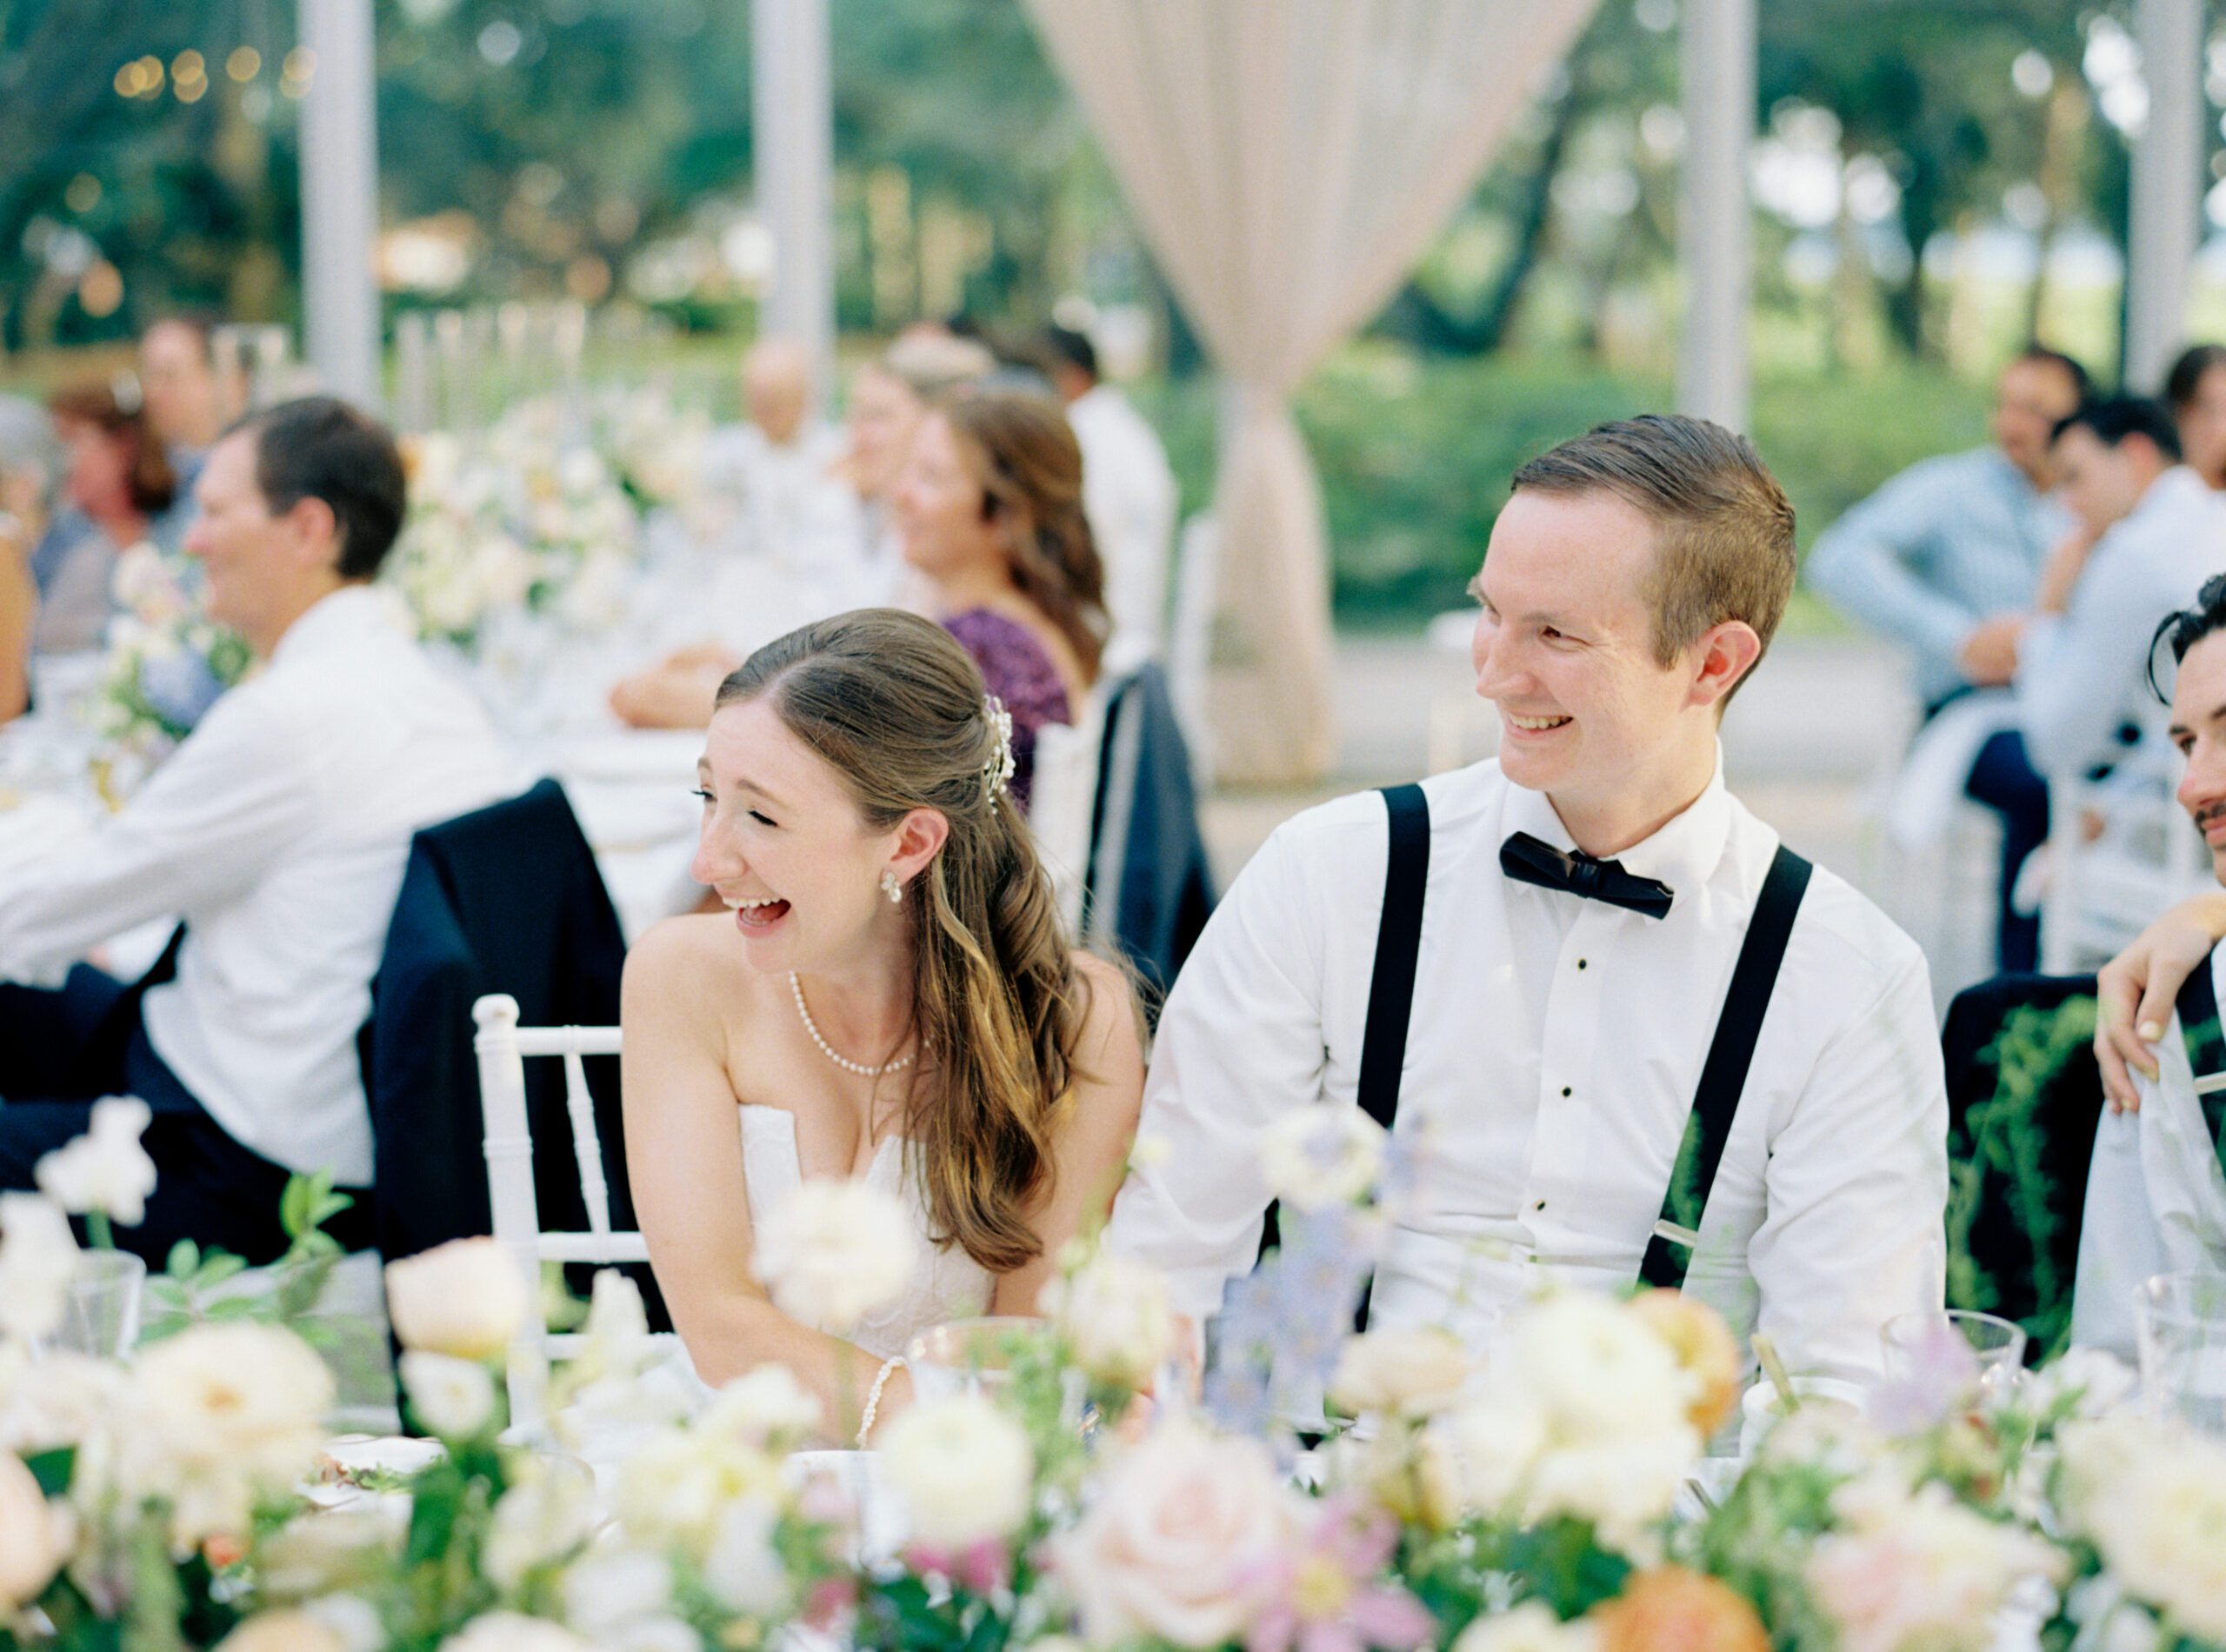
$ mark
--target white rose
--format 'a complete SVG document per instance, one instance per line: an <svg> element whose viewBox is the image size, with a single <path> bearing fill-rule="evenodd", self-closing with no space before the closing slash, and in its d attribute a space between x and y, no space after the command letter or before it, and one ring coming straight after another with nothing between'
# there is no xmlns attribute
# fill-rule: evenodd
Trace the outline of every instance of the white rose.
<svg viewBox="0 0 2226 1652"><path fill-rule="evenodd" d="M490 1236L454 1240L385 1266L385 1277L390 1317L396 1336L405 1348L471 1359L489 1359L503 1351L535 1304L517 1257Z"/></svg>
<svg viewBox="0 0 2226 1652"><path fill-rule="evenodd" d="M636 1551L598 1551L582 1559L565 1572L561 1590L567 1620L576 1630L601 1644L616 1637L618 1631L638 1620L664 1616L672 1609L672 1567L663 1556Z"/></svg>
<svg viewBox="0 0 2226 1652"><path fill-rule="evenodd" d="M1174 1418L1114 1465L1096 1502L1074 1527L1055 1541L1059 1569L1078 1603L1083 1636L1093 1645L1107 1646L1152 1635L1184 1648L1213 1647L1238 1636L1255 1609L1249 1590L1265 1558L1295 1543L1300 1523L1294 1493L1286 1488L1261 1442L1208 1436L1189 1421Z"/></svg>
<svg viewBox="0 0 2226 1652"><path fill-rule="evenodd" d="M759 1449L790 1444L807 1436L821 1424L824 1409L817 1397L802 1387L786 1366L767 1362L726 1383L695 1422L697 1432L728 1435Z"/></svg>
<svg viewBox="0 0 2226 1652"><path fill-rule="evenodd" d="M333 1631L345 1652L385 1652L390 1643L384 1627L371 1602L359 1595L344 1593L327 1595L310 1602L303 1609L306 1614Z"/></svg>
<svg viewBox="0 0 2226 1652"><path fill-rule="evenodd" d="M1535 1302L1516 1319L1506 1345L1513 1377L1524 1382L1547 1409L1557 1441L1576 1442L1691 1434L1687 1408L1696 1386L1696 1376L1679 1363L1673 1350L1629 1307L1599 1293L1565 1289Z"/></svg>
<svg viewBox="0 0 2226 1652"><path fill-rule="evenodd" d="M1703 1442L1688 1424L1670 1432L1550 1448L1538 1457L1529 1489L1528 1516L1534 1521L1561 1513L1591 1521L1602 1545L1644 1565L1657 1562L1656 1525L1668 1515L1676 1495L1701 1454Z"/></svg>
<svg viewBox="0 0 2226 1652"><path fill-rule="evenodd" d="M23 1192L0 1193L0 1330L30 1341L49 1337L61 1322L80 1253L63 1211L45 1196Z"/></svg>
<svg viewBox="0 0 2226 1652"><path fill-rule="evenodd" d="M1548 1607L1537 1601L1527 1601L1503 1613L1488 1613L1475 1619L1454 1642L1453 1652L1595 1652L1599 1641L1596 1626L1583 1617L1564 1624Z"/></svg>
<svg viewBox="0 0 2226 1652"><path fill-rule="evenodd" d="M1317 1210L1356 1202L1375 1186L1382 1173L1389 1134L1355 1105L1319 1105L1294 1109L1260 1131L1256 1147L1263 1178L1272 1196L1303 1210Z"/></svg>
<svg viewBox="0 0 2226 1652"><path fill-rule="evenodd" d="M755 1223L753 1269L779 1309L810 1325L838 1336L848 1331L870 1314L896 1300L911 1277L919 1249L912 1222L901 1203L861 1182L816 1177L805 1181Z"/></svg>
<svg viewBox="0 0 2226 1652"><path fill-rule="evenodd" d="M241 1622L217 1645L215 1652L349 1652L345 1641L332 1627L303 1609L287 1609L261 1613Z"/></svg>
<svg viewBox="0 0 2226 1652"><path fill-rule="evenodd" d="M2065 1463L2078 1497L2077 1515L2109 1565L2132 1594L2163 1609L2183 1633L2206 1642L2226 1642L2226 1444L2188 1431L2163 1432L2141 1419L2125 1417L2063 1432Z"/></svg>
<svg viewBox="0 0 2226 1652"><path fill-rule="evenodd" d="M504 1492L492 1511L483 1560L488 1576L505 1589L517 1587L530 1570L563 1559L586 1547L600 1521L589 1476L536 1467Z"/></svg>
<svg viewBox="0 0 2226 1652"><path fill-rule="evenodd" d="M1463 1500L1466 1505L1490 1516L1511 1515L1549 1437L1545 1409L1527 1392L1502 1384L1469 1398L1444 1421L1460 1469Z"/></svg>
<svg viewBox="0 0 2226 1652"><path fill-rule="evenodd" d="M1400 1330L1375 1330L1347 1340L1340 1352L1329 1392L1337 1402L1353 1413L1379 1412L1413 1416L1430 1415L1453 1403L1475 1367L1456 1338L1435 1326Z"/></svg>
<svg viewBox="0 0 2226 1652"><path fill-rule="evenodd" d="M763 1495L745 1495L733 1500L718 1511L713 1536L703 1566L703 1583L719 1602L732 1610L765 1622L787 1615L793 1595L792 1582L775 1542L776 1529L783 1512L779 1503Z"/></svg>
<svg viewBox="0 0 2226 1652"><path fill-rule="evenodd" d="M334 1381L325 1363L294 1334L274 1327L237 1321L197 1324L139 1351L130 1376L130 1398L120 1443L119 1474L126 1489L140 1496L163 1496L172 1502L173 1537L183 1542L220 1533L243 1534L255 1499L285 1492L310 1469L325 1438L322 1422L335 1402Z"/></svg>
<svg viewBox="0 0 2226 1652"><path fill-rule="evenodd" d="M13 1453L0 1452L0 1606L13 1609L38 1597L67 1556L61 1527L32 1473Z"/></svg>
<svg viewBox="0 0 2226 1652"><path fill-rule="evenodd" d="M151 1121L151 1109L137 1096L108 1096L93 1102L87 1132L40 1158L34 1172L38 1187L66 1210L77 1214L98 1211L129 1227L143 1222L145 1200L157 1183L156 1166L141 1144L141 1137Z"/></svg>
<svg viewBox="0 0 2226 1652"><path fill-rule="evenodd" d="M1165 1277L1145 1263L1100 1248L1079 1269L1049 1282L1039 1295L1038 1309L1053 1321L1083 1369L1105 1381L1139 1388L1149 1382L1172 1351L1176 1327Z"/></svg>
<svg viewBox="0 0 2226 1652"><path fill-rule="evenodd" d="M926 1544L956 1550L986 1538L1003 1538L1016 1531L1027 1516L1032 1499L1034 1460L1025 1433L991 1401L980 1395L963 1393L916 1402L892 1420L882 1432L881 1454L884 1481L903 1502L910 1536Z"/></svg>
<svg viewBox="0 0 2226 1652"><path fill-rule="evenodd" d="M590 1643L556 1623L512 1612L498 1611L484 1614L440 1643L439 1652L596 1652Z"/></svg>
<svg viewBox="0 0 2226 1652"><path fill-rule="evenodd" d="M1803 1570L1818 1603L1837 1627L1843 1652L1896 1652L1905 1646L1981 1652L1996 1638L1992 1620L2020 1579L2029 1575L2061 1576L2062 1558L2049 1545L2020 1528L1993 1522L1953 1502L1944 1488L1935 1482L1888 1505L1876 1501L1875 1486L1860 1497L1851 1529L1819 1540Z"/></svg>
<svg viewBox="0 0 2226 1652"><path fill-rule="evenodd" d="M397 1370L416 1414L439 1436L445 1439L467 1439L484 1430L495 1416L496 1393L492 1376L485 1363L447 1355L410 1349L400 1355Z"/></svg>
<svg viewBox="0 0 2226 1652"><path fill-rule="evenodd" d="M632 1540L650 1548L677 1547L699 1557L710 1545L721 1510L736 1498L756 1495L778 1501L783 1491L780 1460L733 1439L672 1429L657 1432L622 1462L612 1504L620 1524Z"/></svg>

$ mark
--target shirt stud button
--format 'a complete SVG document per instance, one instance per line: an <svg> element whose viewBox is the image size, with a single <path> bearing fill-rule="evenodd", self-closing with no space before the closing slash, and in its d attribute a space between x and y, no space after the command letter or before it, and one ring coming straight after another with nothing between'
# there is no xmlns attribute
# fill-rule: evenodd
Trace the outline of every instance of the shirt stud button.
<svg viewBox="0 0 2226 1652"><path fill-rule="evenodd" d="M1581 958L1576 961L1576 968L1580 970L1585 969L1588 966L1588 960Z"/></svg>
<svg viewBox="0 0 2226 1652"><path fill-rule="evenodd" d="M1563 1086L1561 1089L1560 1093L1563 1097L1566 1098L1570 1096L1572 1093L1572 1087Z"/></svg>

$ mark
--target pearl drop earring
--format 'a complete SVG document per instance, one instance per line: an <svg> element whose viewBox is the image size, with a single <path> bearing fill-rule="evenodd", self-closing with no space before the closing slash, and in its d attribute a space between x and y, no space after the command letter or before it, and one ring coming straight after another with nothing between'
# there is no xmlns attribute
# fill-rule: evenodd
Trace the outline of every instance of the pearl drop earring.
<svg viewBox="0 0 2226 1652"><path fill-rule="evenodd" d="M881 889L892 904L901 903L903 888L892 869L884 869L880 883Z"/></svg>

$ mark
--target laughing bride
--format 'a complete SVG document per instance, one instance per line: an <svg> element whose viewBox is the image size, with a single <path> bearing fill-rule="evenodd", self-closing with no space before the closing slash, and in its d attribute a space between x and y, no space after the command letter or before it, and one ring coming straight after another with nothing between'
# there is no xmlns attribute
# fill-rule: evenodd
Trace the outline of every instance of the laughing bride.
<svg viewBox="0 0 2226 1652"><path fill-rule="evenodd" d="M1134 996L1117 968L1070 948L1026 827L1012 806L1010 728L963 648L928 620L877 609L823 620L766 645L721 685L699 771L703 810L694 873L729 909L662 923L632 949L624 978L623 1080L628 1170L656 1278L699 1375L715 1386L768 1361L784 1364L821 1397L834 1436L860 1439L910 1399L909 1376L896 1355L927 1325L984 1313L1030 1314L1060 1247L1110 1207L1136 1125L1143 1069ZM752 1272L753 1224L803 1179L859 1177L902 1200L920 1231L920 1259L898 1301L838 1338L779 1310Z"/></svg>

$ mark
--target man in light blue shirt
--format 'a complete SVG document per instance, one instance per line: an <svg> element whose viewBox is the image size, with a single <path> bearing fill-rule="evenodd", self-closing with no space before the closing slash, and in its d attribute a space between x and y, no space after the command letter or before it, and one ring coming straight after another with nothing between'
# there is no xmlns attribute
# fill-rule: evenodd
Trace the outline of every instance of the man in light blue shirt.
<svg viewBox="0 0 2226 1652"><path fill-rule="evenodd" d="M1847 613L1911 649L1926 716L1973 689L2006 687L2017 671L2018 642L2050 550L2074 530L2073 518L2051 498L2051 443L2056 425L2085 399L2088 376L2071 358L2035 344L2007 365L1998 382L1990 447L1926 461L1901 474L1819 536L1806 564L1810 583ZM2004 970L2030 970L2037 959L2037 922L2014 910L2010 900L2018 869L2048 834L2046 784L2027 763L2013 731L1989 739L1970 769L1967 794L2002 815L2003 835L1998 901L1997 959Z"/></svg>
<svg viewBox="0 0 2226 1652"><path fill-rule="evenodd" d="M2021 636L2016 685L2020 727L2031 763L2044 776L2077 776L2125 757L2125 731L2151 722L2146 682L2156 628L2212 576L2226 570L2226 501L2181 460L2176 429L2163 405L2143 398L2117 397L2086 404L2063 423L2053 443L2063 477L2063 496L2093 543L2073 579L2053 569Z"/></svg>
<svg viewBox="0 0 2226 1652"><path fill-rule="evenodd" d="M1806 563L1810 583L1850 616L1909 648L1916 659L1918 695L1929 710L1970 687L2007 684L2015 671L2014 649L2002 646L2028 611L2047 555L2073 526L2070 516L2046 495L2054 480L2049 447L2056 425L2084 399L2089 383L2084 370L2065 356L2035 346L2008 364L2000 378L1993 421L1995 445L1923 462L1902 473L1820 535Z"/></svg>

